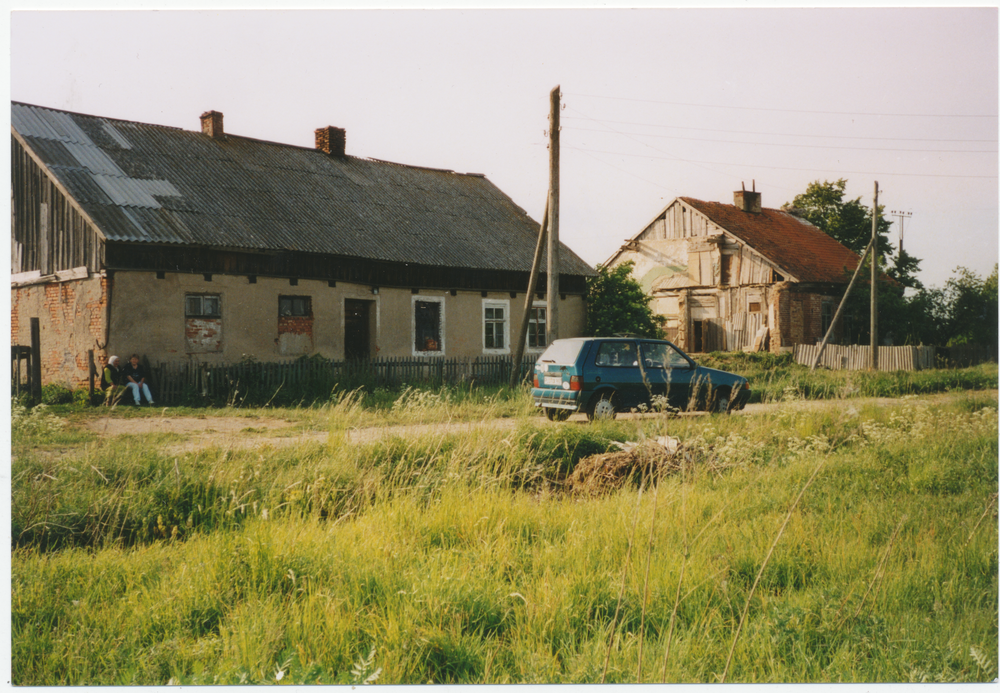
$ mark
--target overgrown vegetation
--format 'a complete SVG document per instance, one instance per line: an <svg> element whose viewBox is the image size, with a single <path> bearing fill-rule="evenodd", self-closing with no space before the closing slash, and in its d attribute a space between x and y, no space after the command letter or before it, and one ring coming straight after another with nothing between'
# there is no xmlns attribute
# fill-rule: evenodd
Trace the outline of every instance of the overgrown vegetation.
<svg viewBox="0 0 1000 693"><path fill-rule="evenodd" d="M815 399L849 399L855 397L890 397L947 392L955 390L977 390L996 389L998 380L998 368L995 362L962 369L936 369L910 372L904 371L883 372L816 369L812 371L806 366L795 363L791 354L724 352L714 352L698 358L701 365L737 373L749 379L752 391L750 402L764 402L779 401L790 398Z"/></svg>
<svg viewBox="0 0 1000 693"><path fill-rule="evenodd" d="M327 441L247 448L218 445L167 455L141 436L94 437L73 424L82 413L67 406L14 411L12 476L12 668L15 685L120 685L290 683L509 683L863 681L989 681L997 676L997 404L995 392L954 393L940 401L908 396L887 407L856 399L805 409L791 390L782 392L783 405L757 415L649 417L598 424L551 423L515 404L514 425L383 437L366 444L348 443L349 428L401 418L416 425L485 418L507 405L412 389L372 404L358 392L325 406L285 414L302 426L327 430ZM561 483L581 459L610 449L612 441L651 439L666 434L682 440L681 460L658 478L639 472L625 488L584 497L568 494ZM788 364L747 356L746 368L784 368Z"/></svg>
<svg viewBox="0 0 1000 693"><path fill-rule="evenodd" d="M878 281L879 335L891 338L894 344L920 344L946 346L973 344L981 346L996 358L998 339L998 269L996 264L986 279L965 267L957 267L943 288L926 287L916 276L921 260L900 249L893 249L888 236L892 222L884 218L884 208L879 206L877 223L879 268L887 281ZM871 239L873 210L861 203L860 198L845 201L847 179L833 181L815 181L782 208L804 218L858 254L862 254ZM870 344L870 286L862 280L848 299L843 327L844 341L854 344Z"/></svg>

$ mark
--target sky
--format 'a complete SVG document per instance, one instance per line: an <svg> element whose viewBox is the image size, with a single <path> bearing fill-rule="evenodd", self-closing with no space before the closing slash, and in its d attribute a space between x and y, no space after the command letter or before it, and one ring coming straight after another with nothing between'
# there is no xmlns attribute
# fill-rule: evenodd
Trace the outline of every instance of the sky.
<svg viewBox="0 0 1000 693"><path fill-rule="evenodd" d="M901 212L906 252L921 259L920 280L941 287L959 265L987 276L998 259L998 19L996 6L961 8L546 9L93 11L15 10L9 14L11 100L100 116L199 130L201 112L223 111L227 133L312 148L315 129L328 125L346 128L348 155L484 174L536 220L541 220L548 186L549 92L561 89L560 234L563 241L591 265L604 262L678 195L730 203L741 186L760 191L764 207L779 208L815 181L847 179L847 197L871 206L876 181L898 245Z"/></svg>

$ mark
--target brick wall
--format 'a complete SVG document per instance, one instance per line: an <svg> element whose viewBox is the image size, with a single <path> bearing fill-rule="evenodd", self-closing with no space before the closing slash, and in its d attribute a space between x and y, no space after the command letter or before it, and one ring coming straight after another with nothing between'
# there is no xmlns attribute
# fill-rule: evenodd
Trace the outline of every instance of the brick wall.
<svg viewBox="0 0 1000 693"><path fill-rule="evenodd" d="M285 334L308 335L312 338L313 330L313 317L278 317L278 335Z"/></svg>
<svg viewBox="0 0 1000 693"><path fill-rule="evenodd" d="M828 299L833 298L819 293L797 292L787 284L780 284L772 288L771 297L777 307L775 328L772 332L771 351L777 353L781 347L790 347L796 344L814 344L823 339L822 309L824 297Z"/></svg>
<svg viewBox="0 0 1000 693"><path fill-rule="evenodd" d="M41 349L41 368L43 384L53 383L72 388L88 387L89 381L89 369L88 350L95 350L95 360L102 352L105 336L107 285L104 277L94 277L86 279L47 283L11 289L11 344L30 345L30 318L39 318Z"/></svg>

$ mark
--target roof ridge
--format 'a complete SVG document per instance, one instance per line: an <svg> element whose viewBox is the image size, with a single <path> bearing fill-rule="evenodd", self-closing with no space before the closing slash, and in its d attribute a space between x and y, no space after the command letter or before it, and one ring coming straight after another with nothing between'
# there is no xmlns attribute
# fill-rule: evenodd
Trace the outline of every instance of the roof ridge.
<svg viewBox="0 0 1000 693"><path fill-rule="evenodd" d="M30 103L11 100L11 105L16 105L33 108L37 108L71 115L117 122L137 124L161 128L178 131L185 131L185 129L175 126L155 124L125 119L84 113Z"/></svg>
<svg viewBox="0 0 1000 693"><path fill-rule="evenodd" d="M182 127L159 124L83 113L12 100L10 104L15 105L52 111L71 115L156 128L162 128L173 131L191 133L196 135L203 134L200 130L191 130ZM367 161L418 170L432 171L487 179L486 174L478 173L464 173L449 169L409 164L385 160L374 157L367 157L345 154L342 158ZM225 132L226 139L236 139L281 147L313 152L322 152L314 147L253 137Z"/></svg>

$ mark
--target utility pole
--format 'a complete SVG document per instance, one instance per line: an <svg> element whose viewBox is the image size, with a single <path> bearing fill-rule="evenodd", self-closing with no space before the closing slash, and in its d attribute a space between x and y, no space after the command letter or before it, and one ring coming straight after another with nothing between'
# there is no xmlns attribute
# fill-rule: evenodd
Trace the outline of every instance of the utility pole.
<svg viewBox="0 0 1000 693"><path fill-rule="evenodd" d="M547 331L546 345L558 339L559 263L559 145L560 88L558 85L550 92L550 121L549 125L550 153L550 177L548 201L547 266L547 313L546 317Z"/></svg>
<svg viewBox="0 0 1000 693"><path fill-rule="evenodd" d="M509 383L510 388L514 389L520 383L520 366L523 356L529 322L541 261L542 252L545 246L546 230L548 219L548 206L546 206L540 226L525 300L524 308L517 338L513 345L514 349L511 373Z"/></svg>
<svg viewBox="0 0 1000 693"><path fill-rule="evenodd" d="M899 221L899 253L902 257L903 249L903 239L904 223L905 219L912 217L912 213L894 210L892 210L891 215L896 217Z"/></svg>
<svg viewBox="0 0 1000 693"><path fill-rule="evenodd" d="M870 326L871 340L871 370L878 371L878 319L877 296L878 268L878 238L877 234L878 226L878 184L875 180L874 187L874 201L872 211L873 220L872 225L872 235L871 246L872 250L871 259L871 322Z"/></svg>

